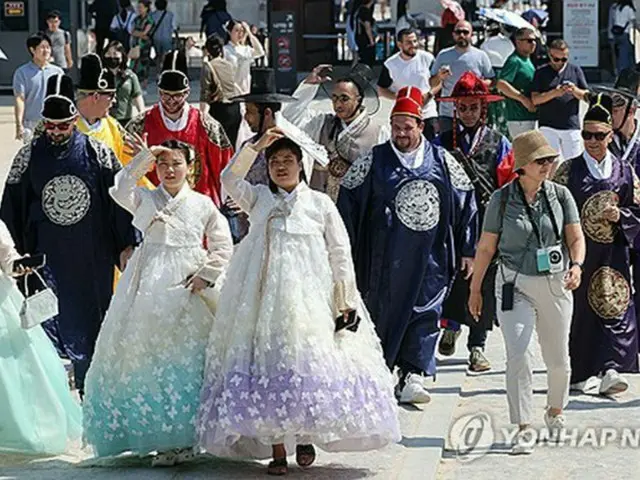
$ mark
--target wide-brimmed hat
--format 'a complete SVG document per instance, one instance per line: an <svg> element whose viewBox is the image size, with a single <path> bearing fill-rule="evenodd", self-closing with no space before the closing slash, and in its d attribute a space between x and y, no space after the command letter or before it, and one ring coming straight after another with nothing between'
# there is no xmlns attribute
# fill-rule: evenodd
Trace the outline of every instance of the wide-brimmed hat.
<svg viewBox="0 0 640 480"><path fill-rule="evenodd" d="M640 100L638 93L640 86L640 73L633 67L622 70L616 79L614 87L600 86L601 85L595 86L591 89L596 93L605 93L612 96L614 103L617 103L615 97L618 96L622 97L626 100L636 101Z"/></svg>
<svg viewBox="0 0 640 480"><path fill-rule="evenodd" d="M375 74L371 68L366 64L358 63L344 76L323 83L322 88L330 99L337 81L352 80L358 87L363 96L362 104L369 116L374 116L379 110L381 105L377 89L371 84L375 79Z"/></svg>
<svg viewBox="0 0 640 480"><path fill-rule="evenodd" d="M63 122L73 120L78 114L75 102L73 80L66 75L59 74L49 77L47 81L46 94L44 101L42 112L41 112L43 119L56 122Z"/></svg>
<svg viewBox="0 0 640 480"><path fill-rule="evenodd" d="M514 168L516 171L540 159L547 158L558 157L559 153L550 146L545 136L538 130L533 130L522 133L514 138L512 146L515 161Z"/></svg>
<svg viewBox="0 0 640 480"><path fill-rule="evenodd" d="M158 85L158 89L171 93L180 93L184 92L190 88L188 73L188 69L186 56L182 50L174 50L168 52L165 56L163 60L162 72L159 79Z"/></svg>
<svg viewBox="0 0 640 480"><path fill-rule="evenodd" d="M102 61L98 55L91 53L82 57L79 78L79 82L77 87L78 91L91 93L95 92L102 93L112 93L116 91L115 75L109 70L103 67Z"/></svg>
<svg viewBox="0 0 640 480"><path fill-rule="evenodd" d="M396 97L396 101L391 112L391 117L398 116L407 116L416 118L422 121L422 109L424 105L424 97L422 92L418 87L404 87L399 90Z"/></svg>
<svg viewBox="0 0 640 480"><path fill-rule="evenodd" d="M450 95L445 97L438 98L438 101L443 102L455 102L463 98L474 98L489 102L503 101L504 97L497 95L491 94L488 87L484 81L474 73L466 70L456 83Z"/></svg>
<svg viewBox="0 0 640 480"><path fill-rule="evenodd" d="M238 96L231 99L234 102L241 102L258 104L275 103L289 103L297 101L295 97L277 92L275 73L274 68L255 68L251 70L251 88L249 94Z"/></svg>

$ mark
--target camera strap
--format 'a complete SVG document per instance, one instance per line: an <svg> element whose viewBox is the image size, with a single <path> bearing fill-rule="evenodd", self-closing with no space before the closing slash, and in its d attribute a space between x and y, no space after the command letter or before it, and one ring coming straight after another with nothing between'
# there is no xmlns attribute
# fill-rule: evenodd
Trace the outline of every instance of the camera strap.
<svg viewBox="0 0 640 480"><path fill-rule="evenodd" d="M520 195L525 207L526 212L533 229L533 231L538 241L539 248L544 248L542 238L538 224L535 220L532 209L527 200L522 186L519 181L516 181ZM559 228L557 224L555 216L549 200L546 188L546 184L543 184L542 189L542 195L546 206L549 213L553 229L558 243L562 242L562 239Z"/></svg>

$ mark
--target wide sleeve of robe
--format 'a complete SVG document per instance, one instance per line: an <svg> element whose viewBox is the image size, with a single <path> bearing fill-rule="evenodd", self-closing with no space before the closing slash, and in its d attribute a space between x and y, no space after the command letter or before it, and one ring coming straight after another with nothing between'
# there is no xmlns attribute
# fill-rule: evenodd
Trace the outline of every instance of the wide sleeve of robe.
<svg viewBox="0 0 640 480"><path fill-rule="evenodd" d="M22 257L16 250L13 239L5 223L0 220L0 267L3 272L8 275L12 273L14 261Z"/></svg>
<svg viewBox="0 0 640 480"><path fill-rule="evenodd" d="M462 167L452 155L442 149L445 159L445 164L450 173L453 168L456 171L458 180L451 183L452 217L453 238L455 247L456 259L465 258L473 258L475 254L479 231L478 220L478 213L474 190L471 181L466 174Z"/></svg>
<svg viewBox="0 0 640 480"><path fill-rule="evenodd" d="M233 243L228 222L215 205L211 205L212 209L207 222L205 232L207 249L208 253L207 257L206 264L200 268L198 276L211 283L215 283L228 264L233 253Z"/></svg>
<svg viewBox="0 0 640 480"><path fill-rule="evenodd" d="M109 195L109 190L115 185L115 177L122 167L112 151L106 146L100 142L93 139L89 138L89 144L95 155L100 168L101 181L100 190L105 200L105 204L110 206L106 213L110 225L116 250L115 255L116 267L119 258L119 254L127 248L138 245L141 241L141 234L132 226L132 215L115 202Z"/></svg>
<svg viewBox="0 0 640 480"><path fill-rule="evenodd" d="M620 201L620 226L627 242L632 247L640 231L640 180L632 167L628 165L624 165L625 170L628 170L628 176L632 178L632 183L627 190L627 194Z"/></svg>
<svg viewBox="0 0 640 480"><path fill-rule="evenodd" d="M30 199L33 194L28 181L28 169L31 158L32 144L30 143L20 148L13 160L7 179L0 207L0 217L6 226L18 252L27 254L36 242L29 241L29 230L28 219Z"/></svg>
<svg viewBox="0 0 640 480"><path fill-rule="evenodd" d="M248 182L245 178L258 155L251 145L246 145L241 151L236 154L229 165L222 172L221 179L224 190L242 210L248 213L252 210L257 200L257 187Z"/></svg>
<svg viewBox="0 0 640 480"><path fill-rule="evenodd" d="M310 106L318 91L320 85L313 85L302 82L293 94L297 101L283 104L282 109L282 115L290 122L302 130L315 141L319 142L320 133L328 114L311 109Z"/></svg>
<svg viewBox="0 0 640 480"><path fill-rule="evenodd" d="M155 160L155 156L148 150L143 150L130 161L124 168L117 172L114 178L114 185L109 189L109 193L117 204L132 214L135 214L142 200L142 191L147 188L137 186L141 179L145 178L146 173L153 164Z"/></svg>

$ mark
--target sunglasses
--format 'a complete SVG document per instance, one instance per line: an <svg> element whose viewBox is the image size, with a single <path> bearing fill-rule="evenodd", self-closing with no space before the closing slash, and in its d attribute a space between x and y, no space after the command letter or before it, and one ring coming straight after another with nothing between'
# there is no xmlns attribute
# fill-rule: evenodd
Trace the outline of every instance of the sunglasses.
<svg viewBox="0 0 640 480"><path fill-rule="evenodd" d="M589 140L594 139L598 141L602 141L606 139L606 138L609 134L609 132L594 132L584 131L584 129L581 133L582 138L585 140Z"/></svg>
<svg viewBox="0 0 640 480"><path fill-rule="evenodd" d="M458 35L469 35L471 33L470 30L462 29L458 29L460 30L455 30L454 33Z"/></svg>
<svg viewBox="0 0 640 480"><path fill-rule="evenodd" d="M552 56L550 56L551 60L555 63L567 63L568 61L568 57L563 57L559 58Z"/></svg>
<svg viewBox="0 0 640 480"><path fill-rule="evenodd" d="M164 99L167 100L179 101L184 99L188 96L188 92L173 93L175 94L164 92L160 92L160 96Z"/></svg>
<svg viewBox="0 0 640 480"><path fill-rule="evenodd" d="M107 99L113 100L115 97L115 92L101 92L103 93L98 93L99 96L103 96L109 98Z"/></svg>
<svg viewBox="0 0 640 480"><path fill-rule="evenodd" d="M74 122L68 121L70 122L63 122L59 123L55 122L50 122L46 121L42 123L45 129L46 130L53 131L57 130L61 131L65 131L69 129L70 127Z"/></svg>
<svg viewBox="0 0 640 480"><path fill-rule="evenodd" d="M530 44L535 44L537 40L528 38L526 39L518 39L519 41L526 42Z"/></svg>
<svg viewBox="0 0 640 480"><path fill-rule="evenodd" d="M555 162L556 158L554 157L546 157L548 158L543 158L537 159L534 161L537 165L542 166L543 166L546 164L552 164Z"/></svg>

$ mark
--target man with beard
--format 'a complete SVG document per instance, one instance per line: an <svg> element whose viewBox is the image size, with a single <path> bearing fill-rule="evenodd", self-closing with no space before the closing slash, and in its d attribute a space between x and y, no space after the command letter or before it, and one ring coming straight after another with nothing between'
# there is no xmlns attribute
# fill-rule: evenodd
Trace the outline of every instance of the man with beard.
<svg viewBox="0 0 640 480"><path fill-rule="evenodd" d="M350 237L358 285L376 326L389 368L399 367L401 375L397 390L400 402L425 403L430 401L430 396L424 385L423 375L435 375L435 352L443 303L456 270L471 276L477 236L477 211L472 183L458 162L442 148L434 146L423 137L422 107L423 93L414 87L400 89L391 117L392 140L375 147L355 162L343 178L337 204Z"/></svg>
<svg viewBox="0 0 640 480"><path fill-rule="evenodd" d="M111 299L115 265L123 269L139 237L131 224L131 216L115 204L108 191L120 166L112 151L102 143L79 132L76 127L78 113L73 101L73 85L70 77L60 75L49 78L43 112L45 134L19 149L10 170L0 209L0 216L9 229L19 253L46 254L46 265L42 272L48 284L58 296L59 315L43 325L61 355L72 361L77 389L83 396L84 378L90 362L100 327Z"/></svg>
<svg viewBox="0 0 640 480"><path fill-rule="evenodd" d="M462 166L474 185L478 210L479 224L482 224L485 209L494 191L502 186L512 178L514 161L511 145L507 138L495 129L486 124L488 104L492 102L501 101L503 97L491 95L487 86L481 79L471 72L466 72L456 84L450 97L441 97L440 101L454 103L454 130L442 134L433 143L442 146L454 156ZM478 323L468 313L467 306L470 286L468 278L458 275L443 309L443 325L445 329L439 344L439 353L445 356L453 355L455 351L455 343L460 333L460 324L468 325L470 330L467 346L470 353L469 362L469 369L474 372L481 372L491 369L490 363L484 354L487 333L492 327L495 317L495 305L494 284L496 268L492 265L485 276L482 288L483 296L483 311Z"/></svg>
<svg viewBox="0 0 640 480"><path fill-rule="evenodd" d="M628 389L629 383L620 373L638 373L638 327L631 285L630 249L640 231L640 182L632 166L615 157L608 149L613 137L611 110L613 103L609 96L601 93L590 97L591 105L584 117L582 133L585 151L579 156L562 163L557 169L554 180L569 188L581 213L581 224L585 234L587 251L584 265L579 265L583 272L581 285L574 293L574 310L570 333L571 385L576 390L590 390L589 385L597 385L601 395L615 395Z"/></svg>
<svg viewBox="0 0 640 480"><path fill-rule="evenodd" d="M283 103L295 102L296 98L276 92L275 71L271 68L257 68L252 70L252 84L251 93L232 99L237 102L245 102L245 108L244 118L251 130L255 135L243 143L243 145L256 143L266 131L276 126L276 114L281 111ZM242 211L229 196L224 202L223 212L229 220L234 243L240 242L247 235L249 226L248 215ZM264 151L261 151L244 178L253 185L269 185L268 167Z"/></svg>
<svg viewBox="0 0 640 480"><path fill-rule="evenodd" d="M312 110L308 107L315 97L321 84L327 82L332 69L330 65L320 65L314 68L312 72L299 86L293 95L298 100L285 106L282 113L285 118L298 127L316 142L326 148L331 162L325 167L315 164L314 173L309 183L311 188L327 193L335 202L337 198L341 179L356 159L376 145L385 142L389 137L389 131L387 127L375 123L364 103L369 96L378 97L369 82L370 68L361 64L354 67L348 76L337 80L330 92L334 113L323 113Z"/></svg>
<svg viewBox="0 0 640 480"><path fill-rule="evenodd" d="M402 29L397 36L397 45L401 50L385 61L378 82L378 93L384 98L395 100L397 91L402 87L411 86L417 88L426 93L424 101L426 106L423 110L425 128L423 133L428 140L432 141L438 132L438 114L434 96L438 92L431 90L429 83L434 58L432 54L419 48L418 34L413 29Z"/></svg>
<svg viewBox="0 0 640 480"><path fill-rule="evenodd" d="M133 118L126 128L130 133L141 135L147 134L148 146L160 145L171 138L193 145L196 155L196 159L192 168L190 183L195 190L210 197L217 206L221 206L221 191L220 174L232 156L233 150L226 134L220 124L208 114L203 114L199 109L188 104L190 89L186 59L184 52L176 50L166 54L158 85L160 100L159 104ZM160 183L154 170L147 175L156 186Z"/></svg>
<svg viewBox="0 0 640 480"><path fill-rule="evenodd" d="M450 95L456 83L465 72L470 71L482 79L489 87L495 75L489 58L486 52L472 46L471 41L473 33L471 24L466 21L459 21L453 31L455 46L442 50L436 58L431 70L432 75L429 81L432 90L442 89L442 95L446 96ZM451 131L453 127L453 106L448 103L441 103L440 108L439 126L441 132Z"/></svg>

